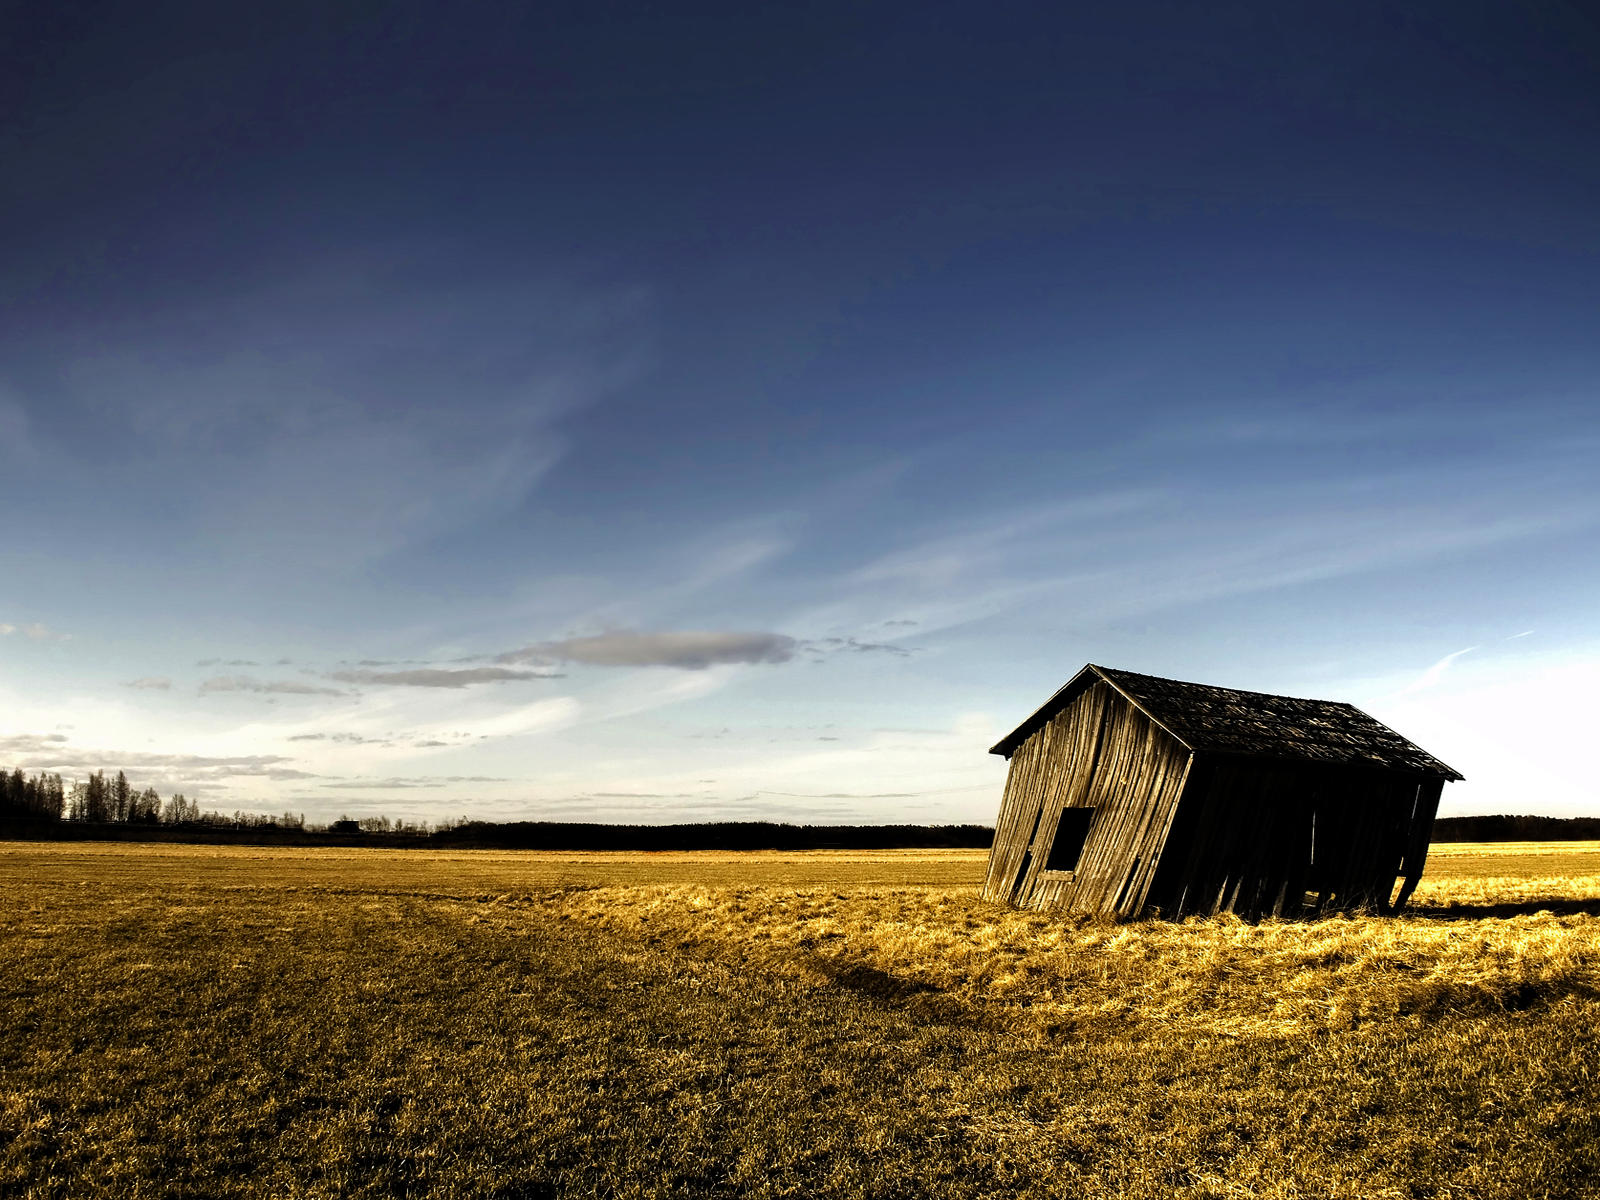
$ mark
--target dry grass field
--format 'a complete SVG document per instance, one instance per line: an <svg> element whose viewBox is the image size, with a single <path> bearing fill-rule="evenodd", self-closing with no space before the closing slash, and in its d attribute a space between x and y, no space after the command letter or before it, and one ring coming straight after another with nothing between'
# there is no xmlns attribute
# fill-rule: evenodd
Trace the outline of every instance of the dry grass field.
<svg viewBox="0 0 1600 1200"><path fill-rule="evenodd" d="M1246 925L1233 919L1117 925L1016 913L977 902L983 852L609 855L0 843L0 1196L121 1197L972 1196L1555 1197L1600 1194L1600 844L1438 846L1412 915Z"/></svg>

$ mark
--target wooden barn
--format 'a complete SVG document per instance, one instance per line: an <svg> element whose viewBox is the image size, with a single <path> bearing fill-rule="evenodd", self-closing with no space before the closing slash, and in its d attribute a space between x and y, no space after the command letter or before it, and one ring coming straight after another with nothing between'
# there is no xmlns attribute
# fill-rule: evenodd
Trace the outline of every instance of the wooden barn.
<svg viewBox="0 0 1600 1200"><path fill-rule="evenodd" d="M1011 762L983 892L984 898L1039 910L1065 910L1121 916L1234 913L1247 919L1357 909L1391 912L1404 906L1421 876L1444 782L1464 777L1354 706L1187 683L1088 665L991 751Z"/></svg>

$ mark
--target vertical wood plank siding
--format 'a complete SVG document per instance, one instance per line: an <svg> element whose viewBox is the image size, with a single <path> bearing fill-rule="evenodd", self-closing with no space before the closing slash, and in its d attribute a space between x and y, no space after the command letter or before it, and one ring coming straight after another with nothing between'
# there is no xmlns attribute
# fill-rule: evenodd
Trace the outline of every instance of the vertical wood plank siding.
<svg viewBox="0 0 1600 1200"><path fill-rule="evenodd" d="M1009 902L1031 841L1043 799L1034 778L1045 755L1044 737L1035 737L1025 744L1012 756L982 892L982 899L995 902Z"/></svg>
<svg viewBox="0 0 1600 1200"><path fill-rule="evenodd" d="M1423 781L1418 791L1412 816L1406 848L1401 867L1402 886L1394 902L1394 910L1403 909L1424 873L1431 835L1445 780L1432 778Z"/></svg>
<svg viewBox="0 0 1600 1200"><path fill-rule="evenodd" d="M1061 805L1057 802L1046 820L1046 809L1064 791L1083 784L1092 771L1107 687L1103 682L1088 690L1025 742L1013 755L982 897L999 902L1021 902L1021 893L1036 876L1035 860L1046 860Z"/></svg>
<svg viewBox="0 0 1600 1200"><path fill-rule="evenodd" d="M1122 915L1141 912L1192 757L1189 751L1104 682L1096 682L1034 734L1014 753L983 896L1035 909L1062 909ZM1063 809L1085 807L1096 810L1075 871L1045 871Z"/></svg>
<svg viewBox="0 0 1600 1200"><path fill-rule="evenodd" d="M1443 781L1399 772L1269 760L1202 755L1167 843L1164 860L1146 902L1166 916L1231 912L1247 919L1366 908L1387 913L1398 874L1419 878L1426 855L1426 829L1419 829L1419 815L1430 817Z"/></svg>

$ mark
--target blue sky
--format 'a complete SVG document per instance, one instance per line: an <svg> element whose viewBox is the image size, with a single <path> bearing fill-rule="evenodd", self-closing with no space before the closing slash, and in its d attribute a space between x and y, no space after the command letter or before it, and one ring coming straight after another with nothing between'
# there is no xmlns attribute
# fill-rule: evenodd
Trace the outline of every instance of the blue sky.
<svg viewBox="0 0 1600 1200"><path fill-rule="evenodd" d="M989 821L1005 767L984 751L1086 661L1202 682L1357 702L1465 773L1443 811L1600 814L1587 748L1600 678L1600 202L1600 24L1578 7L1535 5L638 5L524 6L13 6L0 31L0 459L0 761L77 776L104 766L224 810L615 820Z"/></svg>

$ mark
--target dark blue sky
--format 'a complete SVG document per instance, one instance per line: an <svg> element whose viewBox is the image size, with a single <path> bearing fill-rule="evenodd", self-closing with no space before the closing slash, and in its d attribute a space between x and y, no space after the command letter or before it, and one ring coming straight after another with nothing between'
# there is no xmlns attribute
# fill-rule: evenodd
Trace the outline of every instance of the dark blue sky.
<svg viewBox="0 0 1600 1200"><path fill-rule="evenodd" d="M981 751L1084 662L1361 702L1465 772L1456 808L1600 812L1586 766L1561 756L1563 719L1600 679L1596 461L1600 440L1600 19L1579 5L415 5L135 6L12 4L0 16L0 470L7 564L0 590L0 746L17 762L81 772L106 763L226 805L412 813L988 818L1002 764Z"/></svg>

